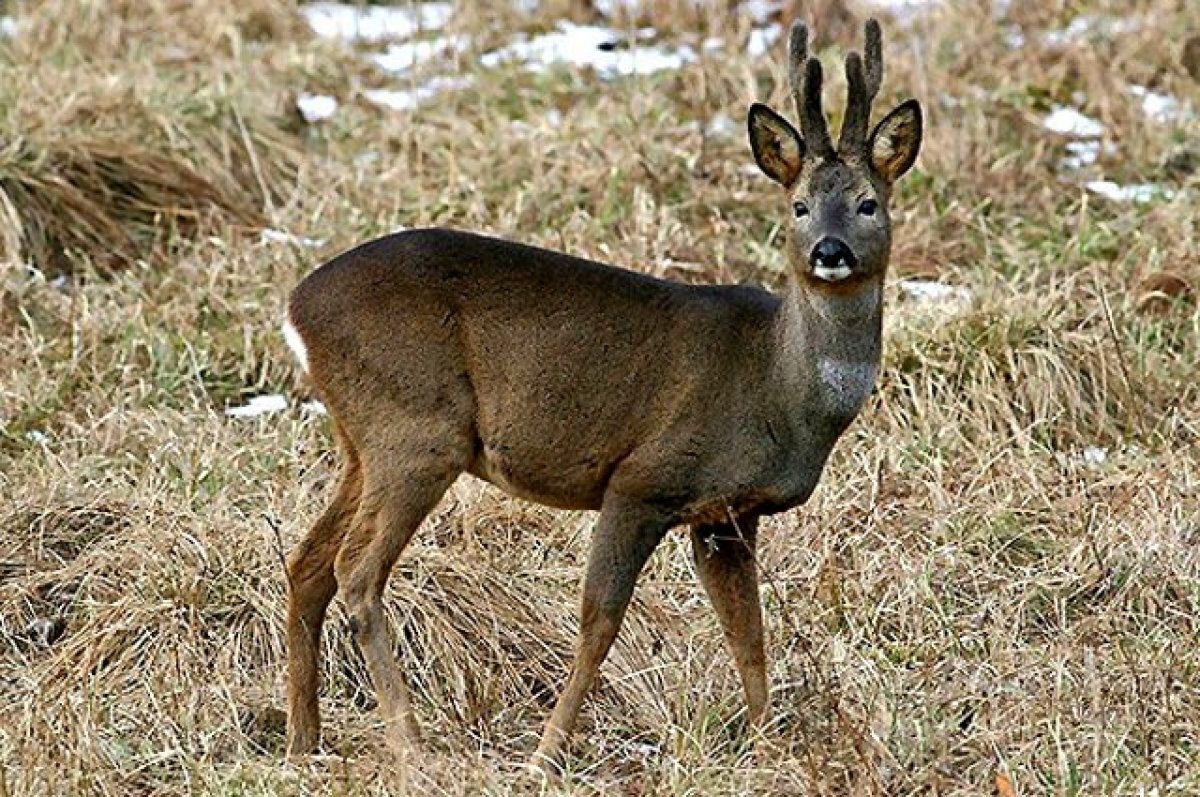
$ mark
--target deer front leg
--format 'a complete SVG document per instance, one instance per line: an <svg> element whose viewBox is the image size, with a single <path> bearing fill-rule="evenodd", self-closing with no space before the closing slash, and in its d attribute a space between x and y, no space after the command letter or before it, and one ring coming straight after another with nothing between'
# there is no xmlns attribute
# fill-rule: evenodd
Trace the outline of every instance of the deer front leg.
<svg viewBox="0 0 1200 797"><path fill-rule="evenodd" d="M765 720L769 702L762 619L755 560L756 546L757 518L746 518L734 523L697 526L691 532L694 559L700 580L712 602L742 681L748 708L748 719L752 728Z"/></svg>
<svg viewBox="0 0 1200 797"><path fill-rule="evenodd" d="M580 628L575 659L566 685L545 728L533 762L551 775L556 774L564 746L575 725L582 701L590 687L618 632L640 572L670 524L660 513L642 505L610 496L605 501L592 539L582 600Z"/></svg>

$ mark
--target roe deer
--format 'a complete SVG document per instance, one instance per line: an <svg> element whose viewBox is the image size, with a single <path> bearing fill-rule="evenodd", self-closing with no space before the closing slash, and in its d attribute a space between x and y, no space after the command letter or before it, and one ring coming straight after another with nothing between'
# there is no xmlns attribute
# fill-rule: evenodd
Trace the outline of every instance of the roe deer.
<svg viewBox="0 0 1200 797"><path fill-rule="evenodd" d="M318 745L318 648L325 611L339 586L378 697L390 744L402 748L418 739L417 725L384 621L382 594L390 571L422 521L460 473L471 473L519 497L562 508L599 510L586 569L575 661L536 751L544 769L556 768L585 696L619 629L639 573L669 528L688 524L699 578L710 597L741 677L751 723L761 722L769 704L755 552L757 520L803 504L813 491L832 447L871 392L880 361L882 297L891 239L888 205L893 183L914 164L922 133L922 111L914 99L897 106L869 132L870 109L883 73L880 28L873 19L865 26L865 56L847 55L848 105L836 151L821 106L822 65L807 55L807 29L797 23L790 35L789 76L802 134L764 104L750 107L747 131L758 166L787 192L789 283L781 296L753 287L683 285L503 240L434 228L383 237L336 257L303 280L291 295L285 333L326 405L345 464L331 504L288 559L289 752L304 753Z"/></svg>

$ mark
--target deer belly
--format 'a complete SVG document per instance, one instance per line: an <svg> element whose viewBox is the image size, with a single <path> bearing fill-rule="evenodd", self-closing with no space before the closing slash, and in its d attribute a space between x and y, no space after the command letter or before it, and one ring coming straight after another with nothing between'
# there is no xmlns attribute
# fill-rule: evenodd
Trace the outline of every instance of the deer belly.
<svg viewBox="0 0 1200 797"><path fill-rule="evenodd" d="M550 456L544 451L522 451L501 445L484 443L481 452L469 472L495 485L510 495L553 507L567 509L599 509L612 469L601 457L577 451L559 451Z"/></svg>

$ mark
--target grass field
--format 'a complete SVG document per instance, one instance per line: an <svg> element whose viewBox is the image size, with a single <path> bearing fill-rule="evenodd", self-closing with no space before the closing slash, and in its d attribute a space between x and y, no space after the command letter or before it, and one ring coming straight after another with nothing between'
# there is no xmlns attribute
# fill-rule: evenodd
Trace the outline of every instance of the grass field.
<svg viewBox="0 0 1200 797"><path fill-rule="evenodd" d="M1060 0L1050 3L812 4L832 79L825 104L839 116L844 81L836 65L866 11L884 21L886 72L876 115L910 94L925 104L927 127L921 160L899 189L881 381L805 507L767 521L762 552L774 719L758 746L743 740L741 688L678 533L655 554L583 718L563 785L549 788L523 769L569 663L590 514L543 510L464 477L452 490L396 568L388 613L428 739L428 755L407 769L388 759L365 668L335 607L325 637L324 756L283 762L284 556L318 514L336 468L328 427L278 331L286 292L324 258L402 226L442 225L490 232L686 281L780 283L784 199L754 168L743 126L749 102L767 99L789 115L782 40L760 53L772 19L753 16L758 5L652 0L597 22L625 32L653 26L652 52L684 63L643 74L652 51L629 50L633 75L563 64L537 68L485 55L552 30L562 13L586 22L586 3L465 3L403 40L451 36L440 56L391 74L371 60L386 44L316 36L297 6L268 0L82 0L72 3L7 3L0 76L0 795L537 794L609 794L1200 795L1200 39L1200 4L1176 0ZM305 93L336 98L331 117L308 123L295 104ZM255 417L228 416L225 410L277 393L287 408ZM904 280L937 280L955 290L929 299Z"/></svg>

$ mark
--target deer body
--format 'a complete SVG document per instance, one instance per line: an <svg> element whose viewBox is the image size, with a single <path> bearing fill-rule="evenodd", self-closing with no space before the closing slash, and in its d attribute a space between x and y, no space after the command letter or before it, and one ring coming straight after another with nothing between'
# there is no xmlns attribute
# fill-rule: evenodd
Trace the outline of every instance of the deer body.
<svg viewBox="0 0 1200 797"><path fill-rule="evenodd" d="M763 514L792 508L809 497L834 441L870 391L870 378L849 391L839 368L873 368L878 360L879 302L862 318L813 335L829 322L805 303L795 305L752 287L682 285L545 250L462 232L431 229L399 233L348 252L311 274L293 293L288 319L305 344L308 369L345 433L356 443L358 405L381 379L392 383L387 409L450 423L467 446L460 454L465 470L517 496L559 508L598 510L610 488L664 509L677 524L727 514L730 507ZM853 301L832 297L826 310L832 317L853 309ZM864 340L862 322L875 332Z"/></svg>
<svg viewBox="0 0 1200 797"><path fill-rule="evenodd" d="M403 751L419 736L383 621L382 594L389 572L421 522L460 473L472 473L517 496L560 508L600 510L586 570L576 661L537 750L545 767L555 766L589 687L619 628L640 570L663 536L678 524L690 526L696 569L717 613L742 679L752 722L765 716L768 693L755 557L757 519L799 505L811 496L835 442L855 416L872 388L880 360L882 288L891 238L886 208L890 184L911 165L920 131L919 111L903 104L866 137L869 99L878 87L879 33L868 24L867 77L853 54L846 64L853 94L840 153L834 153L819 115L819 63L809 60L803 114L805 139L765 105L750 109L750 137L758 165L787 189L795 216L788 251L793 268L782 296L751 287L683 285L533 247L461 232L432 229L399 233L355 248L316 270L295 289L289 303L287 334L326 405L345 461L341 481L326 511L289 559L289 751L308 751L318 743L317 653L326 607L340 587L393 744ZM792 33L793 84L805 53L804 29Z"/></svg>

